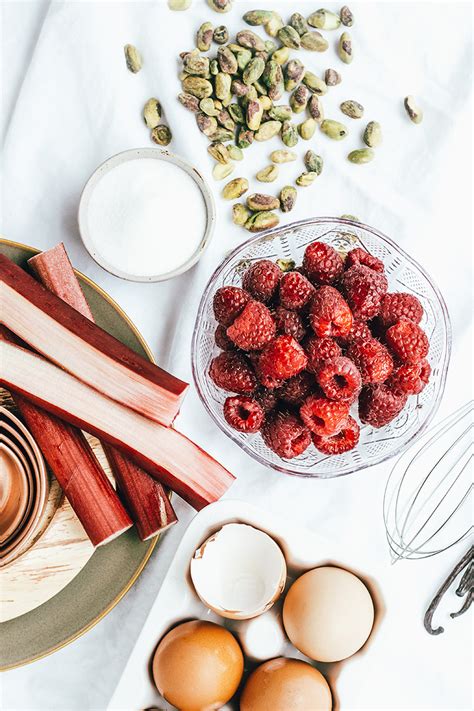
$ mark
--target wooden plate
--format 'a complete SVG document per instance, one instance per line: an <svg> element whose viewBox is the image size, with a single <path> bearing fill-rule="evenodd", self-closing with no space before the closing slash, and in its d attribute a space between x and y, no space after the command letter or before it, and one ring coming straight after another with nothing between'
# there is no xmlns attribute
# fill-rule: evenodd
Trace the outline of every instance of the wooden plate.
<svg viewBox="0 0 474 711"><path fill-rule="evenodd" d="M78 574L59 592L35 609L0 625L0 670L2 671L28 663L47 655L65 646L91 628L115 606L137 579L147 562L157 542L157 538L142 543L132 528L107 545L96 550ZM97 324L144 357L153 360L152 354L134 325L121 309L103 290L82 274L77 274ZM0 252L24 268L28 259L39 251L27 246L0 239ZM75 525L72 514L69 518L70 525ZM67 516L63 523L68 526Z"/></svg>

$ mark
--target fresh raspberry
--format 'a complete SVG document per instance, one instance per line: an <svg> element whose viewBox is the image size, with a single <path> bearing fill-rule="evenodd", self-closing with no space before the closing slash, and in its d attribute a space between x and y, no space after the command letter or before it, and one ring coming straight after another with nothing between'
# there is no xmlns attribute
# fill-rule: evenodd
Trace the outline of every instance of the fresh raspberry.
<svg viewBox="0 0 474 711"><path fill-rule="evenodd" d="M352 311L354 318L358 320L369 320L378 314L381 305L381 301L387 290L388 285L387 279L385 275L375 271L362 264L358 264L351 267L345 272L342 278L342 289L348 303Z"/></svg>
<svg viewBox="0 0 474 711"><path fill-rule="evenodd" d="M387 385L393 392L399 395L415 395L420 393L428 383L431 372L431 368L427 360L425 359L418 363L412 364L403 364L396 369L388 380Z"/></svg>
<svg viewBox="0 0 474 711"><path fill-rule="evenodd" d="M293 337L286 335L277 336L277 337L266 346L262 352L258 361L258 370L261 375L268 376L273 379L285 380L295 375L304 370L307 364L307 357L304 351L300 345Z"/></svg>
<svg viewBox="0 0 474 711"><path fill-rule="evenodd" d="M341 275L344 269L344 264L342 259L338 252L331 246L322 242L314 242L306 247L303 260L303 268L304 272L310 281L314 284L331 284Z"/></svg>
<svg viewBox="0 0 474 711"><path fill-rule="evenodd" d="M265 418L264 412L261 406L255 399L245 396L240 395L227 398L224 404L223 413L226 420L230 426L239 431L249 433L258 432Z"/></svg>
<svg viewBox="0 0 474 711"><path fill-rule="evenodd" d="M214 383L220 388L232 392L240 394L251 394L255 389L257 385L257 380L254 372L250 364L244 356L235 352L222 352L212 360L209 371L209 374Z"/></svg>
<svg viewBox="0 0 474 711"><path fill-rule="evenodd" d="M256 300L266 303L271 300L277 289L282 273L281 269L273 262L269 260L260 260L251 265L244 274L243 281L243 288L249 292Z"/></svg>
<svg viewBox="0 0 474 711"><path fill-rule="evenodd" d="M277 334L284 334L292 336L298 341L301 341L307 331L304 326L300 316L297 312L285 308L279 305L275 310L274 314L274 318L276 326Z"/></svg>
<svg viewBox="0 0 474 711"><path fill-rule="evenodd" d="M309 317L310 323L317 336L322 337L346 337L352 328L352 315L348 305L338 290L330 286L323 286L317 290L311 302Z"/></svg>
<svg viewBox="0 0 474 711"><path fill-rule="evenodd" d="M375 385L367 385L362 390L359 399L359 417L362 422L370 425L375 428L379 428L384 426L391 422L402 410L408 398L404 395L398 395L392 392L386 384L377 384Z"/></svg>
<svg viewBox="0 0 474 711"><path fill-rule="evenodd" d="M345 262L345 268L346 270L357 264L362 264L377 272L382 273L384 272L384 265L382 261L365 250L361 248L356 248L348 252Z"/></svg>
<svg viewBox="0 0 474 711"><path fill-rule="evenodd" d="M277 406L278 398L274 390L269 390L265 388L262 388L255 393L254 396L261 406L265 414L269 413L272 410Z"/></svg>
<svg viewBox="0 0 474 711"><path fill-rule="evenodd" d="M314 294L315 290L313 285L304 275L297 271L292 271L284 274L281 279L279 289L280 305L291 310L299 310L304 308Z"/></svg>
<svg viewBox="0 0 474 711"><path fill-rule="evenodd" d="M225 326L231 325L235 319L243 310L245 306L250 300L250 295L241 288L233 286L225 286L218 289L214 295L213 304L214 314L217 321Z"/></svg>
<svg viewBox="0 0 474 711"><path fill-rule="evenodd" d="M389 293L384 296L382 300L379 315L380 320L383 326L387 328L396 323L400 318L404 317L409 319L419 325L423 315L423 308L419 300L414 295L407 293L400 292L398 293Z"/></svg>
<svg viewBox="0 0 474 711"><path fill-rule="evenodd" d="M350 415L340 431L336 434L328 437L312 434L312 439L315 446L321 453L329 455L337 455L354 449L359 440L360 430L358 423Z"/></svg>
<svg viewBox="0 0 474 711"><path fill-rule="evenodd" d="M331 436L340 431L349 414L349 404L345 402L332 401L314 395L310 395L305 401L300 409L300 415L305 425L314 433L321 436Z"/></svg>
<svg viewBox="0 0 474 711"><path fill-rule="evenodd" d="M359 339L367 340L372 338L372 334L370 329L366 322L357 320L354 319L352 325L351 329L348 335L344 339L339 339L343 347L347 347L353 342Z"/></svg>
<svg viewBox="0 0 474 711"><path fill-rule="evenodd" d="M335 340L327 337L321 338L311 334L303 343L303 347L308 357L307 369L311 372L316 373L323 362L331 358L335 358L343 354L340 347Z"/></svg>
<svg viewBox="0 0 474 711"><path fill-rule="evenodd" d="M266 420L262 428L262 436L266 445L282 458L286 459L290 459L299 455L305 451L311 442L311 435L309 431L298 416L289 412L276 411Z"/></svg>
<svg viewBox="0 0 474 711"><path fill-rule="evenodd" d="M414 322L406 318L402 318L387 330L386 335L386 341L388 346L394 355L402 362L415 363L419 362L427 356L429 349L429 341L424 331Z"/></svg>
<svg viewBox="0 0 474 711"><path fill-rule="evenodd" d="M340 356L328 360L323 363L318 370L316 377L317 381L327 398L332 400L353 402L357 398L362 386L362 380L361 375L355 364L348 358L344 356Z"/></svg>
<svg viewBox="0 0 474 711"><path fill-rule="evenodd" d="M314 377L306 371L303 371L297 375L292 377L285 381L281 388L278 389L277 394L283 401L290 405L296 406L300 406L308 396L314 392L316 385Z"/></svg>
<svg viewBox="0 0 474 711"><path fill-rule="evenodd" d="M371 337L367 339L359 339L353 342L349 347L347 354L359 369L364 384L385 382L392 372L394 367L392 357L386 347L376 339Z"/></svg>
<svg viewBox="0 0 474 711"><path fill-rule="evenodd" d="M233 350L235 347L231 340L227 337L226 328L221 324L219 324L216 329L214 336L217 347L224 351Z"/></svg>
<svg viewBox="0 0 474 711"><path fill-rule="evenodd" d="M274 337L276 329L275 323L269 310L265 305L257 301L250 301L245 307L242 312L227 329L227 335L236 346L244 350L260 350Z"/></svg>

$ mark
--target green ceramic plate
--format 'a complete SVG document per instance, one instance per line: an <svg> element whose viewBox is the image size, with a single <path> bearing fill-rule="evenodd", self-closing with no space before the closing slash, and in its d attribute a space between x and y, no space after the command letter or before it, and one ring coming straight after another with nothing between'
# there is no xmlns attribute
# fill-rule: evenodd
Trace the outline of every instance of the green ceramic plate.
<svg viewBox="0 0 474 711"><path fill-rule="evenodd" d="M96 551L82 570L64 589L44 604L28 613L0 625L0 670L10 669L36 660L61 648L77 638L92 627L114 607L135 582L146 564L157 542L157 538L141 543L133 528L114 541ZM135 327L118 305L102 290L85 276L78 273L79 279L97 324L144 357L153 360L151 352ZM21 266L25 266L28 259L39 251L32 248L5 240L0 240L0 251Z"/></svg>

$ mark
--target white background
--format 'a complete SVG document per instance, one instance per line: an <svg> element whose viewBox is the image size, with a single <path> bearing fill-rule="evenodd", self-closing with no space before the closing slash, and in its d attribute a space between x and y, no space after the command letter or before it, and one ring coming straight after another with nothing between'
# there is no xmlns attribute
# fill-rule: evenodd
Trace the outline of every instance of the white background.
<svg viewBox="0 0 474 711"><path fill-rule="evenodd" d="M208 277L226 253L247 236L230 222L230 206L219 199L220 187L212 181L206 139L197 131L193 116L178 105L177 54L193 46L195 30L205 19L240 30L243 11L259 6L277 8L285 17L297 9L308 15L320 5L313 2L235 2L232 14L216 15L200 0L186 13L171 13L164 2L17 2L2 2L2 212L0 230L8 238L46 249L63 240L75 265L105 288L131 316L152 348L161 366L190 381L190 343L197 304ZM339 33L326 33L332 47L323 55L307 53L302 61L319 74L332 65L343 73L343 82L324 98L326 116L339 118L338 105L343 99L356 99L366 107L366 118L381 121L385 140L372 165L354 167L345 160L346 153L359 146L362 125L345 118L352 135L338 144L317 133L310 145L326 159L324 173L311 188L300 190L292 218L351 213L398 241L432 275L444 294L452 318L454 348L446 391L437 420L466 400L471 389L471 282L472 278L471 163L471 32L471 3L350 3L356 19L352 31L355 59L349 68L339 62L333 49ZM386 592L393 624L384 642L397 650L393 667L361 670L371 709L471 708L469 615L447 625L446 634L432 639L422 630L422 614L432 595L462 551L457 550L425 562L401 562L391 569L381 518L381 499L389 465L383 465L340 480L311 482L286 477L258 466L216 429L192 389L180 415L179 427L211 452L239 478L230 493L314 529L348 547L364 548L371 570ZM195 164L208 178L217 200L218 220L213 244L195 269L172 282L150 285L130 284L105 273L89 258L78 236L76 214L81 188L95 167L114 152L150 144L139 113L148 97L159 97L174 135L172 149ZM167 535L136 585L114 611L83 638L49 658L2 676L4 709L94 709L106 706L192 510L176 501L180 524ZM266 164L268 153L279 144L275 141L250 148L234 174L249 177ZM426 111L423 124L415 127L404 115L402 98L412 92ZM137 76L126 71L122 47L129 41L141 49L144 68ZM280 186L291 181L297 174L292 166L282 166ZM176 210L184 208L186 196L175 194Z"/></svg>

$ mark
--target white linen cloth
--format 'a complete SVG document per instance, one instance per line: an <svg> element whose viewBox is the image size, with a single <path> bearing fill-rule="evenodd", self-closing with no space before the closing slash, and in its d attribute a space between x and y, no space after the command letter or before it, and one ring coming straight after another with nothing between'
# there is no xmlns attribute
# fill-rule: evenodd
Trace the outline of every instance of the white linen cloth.
<svg viewBox="0 0 474 711"><path fill-rule="evenodd" d="M196 128L193 116L176 102L179 52L193 47L196 29L205 20L227 25L234 33L243 26L242 13L259 5L279 10L285 17L297 9L307 15L319 6L312 2L235 2L231 14L215 15L202 0L195 0L189 12L172 13L165 2L38 2L2 1L2 169L1 232L10 239L46 249L63 240L75 266L104 287L129 314L151 346L160 365L191 382L190 343L199 297L213 269L230 249L246 239L246 232L230 223L230 205L219 197L221 184L213 183L205 139ZM325 171L312 187L300 190L291 219L350 213L392 237L425 267L443 291L453 321L453 352L446 390L437 420L471 397L471 218L471 3L351 2L355 18L352 33L355 59L351 66L341 65L334 48L339 32L326 33L331 46L324 55L304 53L303 62L320 74L330 65L341 71L344 81L324 98L326 115L350 124L351 136L337 144L318 133L310 143L297 146L299 154L311 146L325 157ZM422 614L436 589L463 551L459 548L427 561L390 564L381 515L381 500L390 463L332 481L309 481L280 475L257 464L221 433L203 410L193 387L179 417L179 427L228 467L238 478L229 495L264 507L343 543L348 550L365 547L372 575L388 592L387 607L396 622L378 642L388 654L361 671L353 708L392 709L467 709L471 707L471 635L469 615L447 624L445 634L431 639L422 628ZM214 240L196 268L171 282L157 284L133 284L109 275L92 261L79 239L76 216L80 191L92 171L109 156L123 150L151 144L141 118L142 105L151 95L160 99L173 132L172 150L196 165L208 179L216 197L218 217ZM2 676L2 704L5 709L94 709L105 708L192 511L180 501L175 503L181 522L167 534L146 569L124 600L89 633L53 656ZM381 122L385 139L370 166L353 166L345 159L348 151L358 147L366 118ZM250 177L265 164L278 140L250 148L234 174ZM134 76L125 69L123 45L129 42L139 47L145 61L142 71ZM425 111L424 123L416 127L406 117L401 100L412 92ZM357 123L339 114L338 103L355 98L367 108L364 119ZM270 188L283 185L293 172L281 167L282 178ZM457 609L458 600L451 598L442 611ZM176 210L182 209L185 196L176 194ZM251 190L263 187L252 180Z"/></svg>

